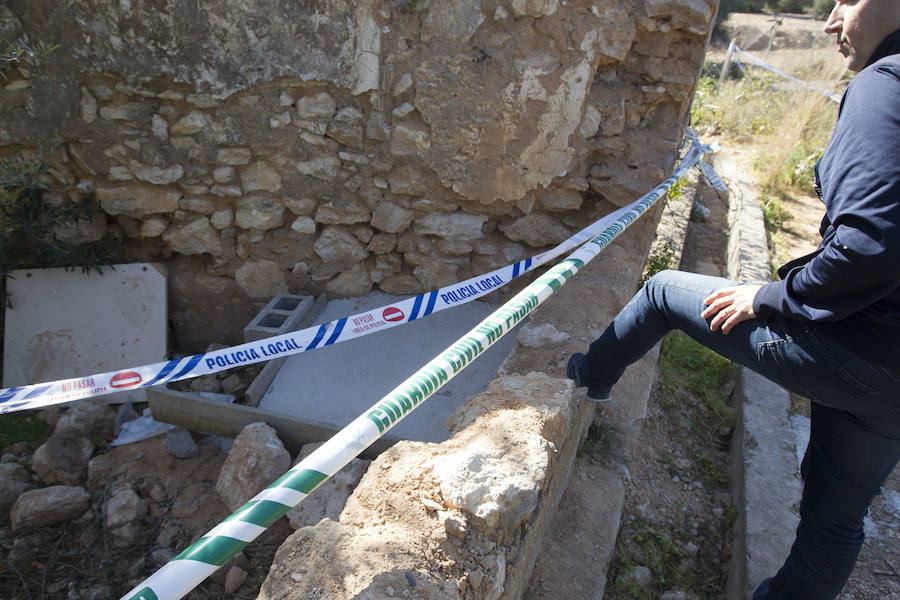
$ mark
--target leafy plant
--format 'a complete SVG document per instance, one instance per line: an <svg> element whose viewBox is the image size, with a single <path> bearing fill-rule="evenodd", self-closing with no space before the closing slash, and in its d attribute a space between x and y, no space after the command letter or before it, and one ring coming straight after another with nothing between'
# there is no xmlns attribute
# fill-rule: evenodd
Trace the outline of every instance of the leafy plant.
<svg viewBox="0 0 900 600"><path fill-rule="evenodd" d="M664 270L676 268L676 249L673 240L668 240L664 243L653 250L648 258L644 271L639 284L638 289L644 285L648 280L656 274Z"/></svg>
<svg viewBox="0 0 900 600"><path fill-rule="evenodd" d="M33 451L45 441L51 431L49 425L44 421L33 411L5 414L0 419L0 450L11 444L22 442L26 444L29 450Z"/></svg>
<svg viewBox="0 0 900 600"><path fill-rule="evenodd" d="M667 408L674 408L686 402L695 402L698 408L692 418L692 428L714 446L719 445L718 430L734 421L734 411L728 404L727 385L733 375L735 367L731 362L693 340L681 332L675 331L664 337L660 354L660 384L669 401Z"/></svg>

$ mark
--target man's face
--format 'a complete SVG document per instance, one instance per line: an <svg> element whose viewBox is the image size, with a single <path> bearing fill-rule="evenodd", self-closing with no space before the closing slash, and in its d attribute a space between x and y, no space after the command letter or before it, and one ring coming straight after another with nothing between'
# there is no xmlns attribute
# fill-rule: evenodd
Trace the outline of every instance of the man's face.
<svg viewBox="0 0 900 600"><path fill-rule="evenodd" d="M900 1L894 0L837 0L824 29L826 34L836 35L839 52L847 59L847 69L858 72L863 69L879 43L890 33L900 25L898 21Z"/></svg>

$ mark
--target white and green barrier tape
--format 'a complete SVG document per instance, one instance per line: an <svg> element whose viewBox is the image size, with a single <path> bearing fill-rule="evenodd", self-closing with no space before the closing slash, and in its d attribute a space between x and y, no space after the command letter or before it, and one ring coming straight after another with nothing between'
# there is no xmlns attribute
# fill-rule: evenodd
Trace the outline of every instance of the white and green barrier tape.
<svg viewBox="0 0 900 600"><path fill-rule="evenodd" d="M181 598L300 502L322 483L338 471L473 361L562 286L649 208L711 148L700 144L693 132L689 131L693 144L682 162L672 176L631 206L612 223L558 264L550 269L440 354L395 388L312 453L184 551L124 596L122 600L174 600Z"/></svg>

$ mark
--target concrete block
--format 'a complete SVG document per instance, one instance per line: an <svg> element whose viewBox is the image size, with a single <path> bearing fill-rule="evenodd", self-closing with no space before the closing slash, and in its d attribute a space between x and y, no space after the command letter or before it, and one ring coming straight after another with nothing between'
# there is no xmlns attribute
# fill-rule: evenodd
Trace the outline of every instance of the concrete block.
<svg viewBox="0 0 900 600"><path fill-rule="evenodd" d="M789 553L799 519L793 508L800 500L802 487L797 464L795 435L788 417L790 402L789 393L781 387L749 369L742 368L740 391L744 399L740 405L732 445L732 482L737 485L735 504L744 508L736 525L735 543L727 596L730 600L749 599L757 585L777 572Z"/></svg>
<svg viewBox="0 0 900 600"><path fill-rule="evenodd" d="M167 275L154 264L136 263L104 266L102 272L58 269L14 270L7 279L7 291L11 306L7 306L5 319L3 387L44 382L119 370L165 360L167 351ZM126 391L104 396L111 402L143 402L142 391Z"/></svg>
<svg viewBox="0 0 900 600"><path fill-rule="evenodd" d="M244 329L244 338L246 342L254 341L290 332L305 327L304 323L313 320L321 308L322 303L317 303L313 297L288 294L278 294L258 313Z"/></svg>

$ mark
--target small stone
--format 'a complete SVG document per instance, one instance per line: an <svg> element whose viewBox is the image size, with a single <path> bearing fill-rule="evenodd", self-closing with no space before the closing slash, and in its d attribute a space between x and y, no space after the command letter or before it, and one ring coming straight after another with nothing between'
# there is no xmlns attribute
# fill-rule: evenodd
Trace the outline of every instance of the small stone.
<svg viewBox="0 0 900 600"><path fill-rule="evenodd" d="M139 496L135 490L127 488L121 490L104 502L103 507L105 528L112 537L112 542L115 547L127 547L137 542L140 529L140 522L148 513L147 502Z"/></svg>
<svg viewBox="0 0 900 600"><path fill-rule="evenodd" d="M194 111L183 117L170 128L171 135L190 135L198 133L209 127L209 120L204 114Z"/></svg>
<svg viewBox="0 0 900 600"><path fill-rule="evenodd" d="M98 113L98 104L96 99L87 88L81 87L80 110L80 116L83 121L87 123L92 123L96 120Z"/></svg>
<svg viewBox="0 0 900 600"><path fill-rule="evenodd" d="M534 326L529 326L523 327L517 337L518 343L527 348L541 348L555 346L561 344L570 338L569 334L559 331L550 323Z"/></svg>
<svg viewBox="0 0 900 600"><path fill-rule="evenodd" d="M630 571L622 576L626 586L632 583L636 584L639 588L644 588L650 584L652 580L652 573L649 568L641 565L637 565Z"/></svg>
<svg viewBox="0 0 900 600"><path fill-rule="evenodd" d="M225 579L224 586L226 593L233 594L244 584L248 576L247 572L236 566L232 566L228 571Z"/></svg>
<svg viewBox="0 0 900 600"><path fill-rule="evenodd" d="M199 454L199 448L188 430L181 427L175 427L167 430L166 448L167 452L177 458L184 459L195 457Z"/></svg>
<svg viewBox="0 0 900 600"><path fill-rule="evenodd" d="M242 185L245 191L261 191L276 192L282 188L282 176L271 165L264 161L260 160L247 167L241 175Z"/></svg>
<svg viewBox="0 0 900 600"><path fill-rule="evenodd" d="M158 565L162 565L167 563L175 557L176 553L172 549L168 548L157 548L150 553L150 558Z"/></svg>
<svg viewBox="0 0 900 600"><path fill-rule="evenodd" d="M283 201L288 210L295 215L302 216L311 216L315 210L318 203L315 199L306 197L297 199L293 198L284 198Z"/></svg>
<svg viewBox="0 0 900 600"><path fill-rule="evenodd" d="M21 570L30 561L32 554L32 549L24 538L16 538L13 543L7 555L6 560L7 564L14 569Z"/></svg>
<svg viewBox="0 0 900 600"><path fill-rule="evenodd" d="M241 197L236 203L235 224L242 229L270 230L280 227L284 221L285 207L279 200L264 196Z"/></svg>
<svg viewBox="0 0 900 600"><path fill-rule="evenodd" d="M407 102L402 104L396 108L392 111L392 115L397 118L402 118L406 116L415 110L415 106Z"/></svg>
<svg viewBox="0 0 900 600"><path fill-rule="evenodd" d="M459 539L465 539L467 532L467 524L465 520L459 517L450 515L444 521L444 526L448 534Z"/></svg>
<svg viewBox="0 0 900 600"><path fill-rule="evenodd" d="M233 180L235 173L235 169L231 166L227 166L214 169L213 174L213 179L216 183L225 184L229 183Z"/></svg>
<svg viewBox="0 0 900 600"><path fill-rule="evenodd" d="M302 234L314 234L316 231L316 223L314 219L310 217L301 216L296 218L291 225L291 229L296 232Z"/></svg>
<svg viewBox="0 0 900 600"><path fill-rule="evenodd" d="M229 509L235 510L256 494L258 490L283 474L291 465L291 459L273 428L260 422L246 426L235 440L234 447L223 465L215 488Z"/></svg>
<svg viewBox="0 0 900 600"><path fill-rule="evenodd" d="M220 104L218 100L206 94L198 93L191 93L186 98L187 102L199 108L207 109L216 107Z"/></svg>
<svg viewBox="0 0 900 600"><path fill-rule="evenodd" d="M142 238L151 238L160 236L165 231L168 226L168 221L165 217L158 215L154 215L145 220L141 225L140 234Z"/></svg>
<svg viewBox="0 0 900 600"><path fill-rule="evenodd" d="M300 119L331 119L337 108L336 101L327 92L320 92L318 94L301 98L296 102L297 114Z"/></svg>
<svg viewBox="0 0 900 600"><path fill-rule="evenodd" d="M271 298L280 293L287 291L287 283L284 272L275 262L264 259L246 262L235 271L235 281L250 298Z"/></svg>
<svg viewBox="0 0 900 600"><path fill-rule="evenodd" d="M436 511L444 510L444 507L440 504L428 498L422 497L421 501L427 510L431 510Z"/></svg>
<svg viewBox="0 0 900 600"><path fill-rule="evenodd" d="M163 140L168 140L169 135L168 122L161 116L155 113L151 118L151 132L154 137Z"/></svg>
<svg viewBox="0 0 900 600"><path fill-rule="evenodd" d="M221 381L213 374L196 377L190 381L190 389L195 392L207 392L216 393L221 391Z"/></svg>
<svg viewBox="0 0 900 600"><path fill-rule="evenodd" d="M221 209L221 210L214 211L210 217L210 223L215 229L221 230L230 226L233 222L233 214L231 209Z"/></svg>
<svg viewBox="0 0 900 600"><path fill-rule="evenodd" d="M392 95L396 97L401 95L413 87L413 79L411 73L406 73L399 79L392 89Z"/></svg>
<svg viewBox="0 0 900 600"><path fill-rule="evenodd" d="M698 222L705 222L709 220L711 214L709 209L699 202L695 201L692 206L690 217L691 221Z"/></svg>
<svg viewBox="0 0 900 600"><path fill-rule="evenodd" d="M484 573L480 570L476 570L469 573L467 577L468 581L472 588L477 590L481 585L484 578Z"/></svg>
<svg viewBox="0 0 900 600"><path fill-rule="evenodd" d="M222 382L222 389L225 394L234 394L243 387L243 384L240 377L236 374L232 374L225 378Z"/></svg>
<svg viewBox="0 0 900 600"><path fill-rule="evenodd" d="M694 594L690 592L686 592L682 590L670 590L665 592L660 596L660 600L698 600L698 597Z"/></svg>
<svg viewBox="0 0 900 600"><path fill-rule="evenodd" d="M216 162L220 164L230 165L233 166L250 164L249 163L252 157L251 149L245 148L229 148L217 151Z"/></svg>
<svg viewBox="0 0 900 600"><path fill-rule="evenodd" d="M270 128L274 129L284 127L292 122L292 118L290 113L286 112L274 116L270 118Z"/></svg>

